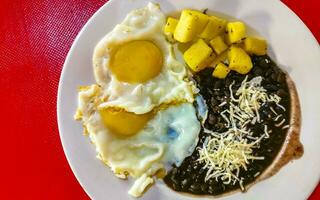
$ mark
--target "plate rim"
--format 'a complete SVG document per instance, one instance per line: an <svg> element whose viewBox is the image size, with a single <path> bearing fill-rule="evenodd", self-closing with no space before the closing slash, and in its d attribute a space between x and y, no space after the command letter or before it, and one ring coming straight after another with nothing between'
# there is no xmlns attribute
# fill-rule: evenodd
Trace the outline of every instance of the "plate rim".
<svg viewBox="0 0 320 200"><path fill-rule="evenodd" d="M70 159L72 159L68 155L65 141L63 139L62 126L63 122L61 122L61 114L62 116L61 109L61 94L65 75L66 71L66 67L70 61L72 52L73 52L76 45L85 31L89 25L93 23L94 19L107 7L114 3L116 0L112 0L109 0L101 6L87 21L78 33L69 50L64 62L62 70L59 79L58 90L57 95L56 106L57 120L59 135L65 157L66 157L68 164L72 171L72 172L76 178L77 182L81 185L82 188L89 197L90 199L94 199L92 195L84 185L84 184L79 176L78 172L76 168L72 163ZM282 5L287 11L287 13L293 14L295 20L299 21L299 24L303 26L308 32L312 39L312 43L319 44L316 38L312 32L309 28L300 17L283 2L278 0L272 0ZM308 196L309 197L317 186L319 184L315 183L313 187L309 189ZM318 175L319 182L320 180L320 172ZM320 50L320 45L318 45L318 49ZM123 0L117 0L118 2Z"/></svg>

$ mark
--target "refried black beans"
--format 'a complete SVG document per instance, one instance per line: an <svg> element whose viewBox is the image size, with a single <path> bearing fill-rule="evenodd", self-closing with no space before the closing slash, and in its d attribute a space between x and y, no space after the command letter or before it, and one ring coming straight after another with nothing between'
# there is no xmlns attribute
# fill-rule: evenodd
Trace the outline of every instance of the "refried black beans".
<svg viewBox="0 0 320 200"><path fill-rule="evenodd" d="M194 78L202 96L206 102L208 107L208 116L204 127L215 132L222 132L226 131L225 122L220 114L228 105L218 106L225 101L230 101L229 85L234 81L233 90L234 94L240 86L245 77L248 76L248 80L258 76L264 77L261 86L265 88L268 94L277 94L281 99L280 103L285 109L285 111L273 103L266 103L259 108L259 113L262 120L258 123L249 126L254 134L261 135L264 130L264 125L267 125L269 130L273 130L269 138L262 139L260 143L260 148L254 149L253 156L263 156L265 160L252 160L248 166L247 172L242 168L238 177L242 177L244 186L254 181L272 162L281 148L287 133L287 129L276 127L277 122L273 119L278 116L273 112L273 110L285 120L287 125L290 118L290 97L288 87L286 81L286 74L267 56L252 56L253 68L248 74L244 75L231 71L225 79L217 79L212 76L213 68L207 68L196 74ZM203 164L198 162L199 155L197 147L202 147L204 140L209 135L202 130L199 135L199 141L196 148L192 155L186 158L179 167L175 166L170 170L164 178L164 182L171 188L176 191L180 191L195 194L201 194L218 195L240 188L239 183L234 184L223 184L221 180L212 178L205 182L205 178L207 170L203 168Z"/></svg>

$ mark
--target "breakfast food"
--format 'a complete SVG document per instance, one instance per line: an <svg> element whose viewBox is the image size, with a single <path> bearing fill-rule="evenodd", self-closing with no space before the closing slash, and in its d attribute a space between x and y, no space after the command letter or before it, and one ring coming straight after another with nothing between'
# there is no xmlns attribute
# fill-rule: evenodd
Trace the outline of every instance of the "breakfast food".
<svg viewBox="0 0 320 200"><path fill-rule="evenodd" d="M149 3L146 7L131 11L122 22L115 26L97 45L93 54L93 68L96 84L79 87L78 104L75 119L81 120L85 132L95 146L98 158L108 166L117 177L124 179L131 177L135 180L128 194L138 198L154 183L156 178L163 179L164 183L173 190L193 194L219 195L238 189L244 191L252 184L273 174L291 159L301 157L303 150L299 137L299 122L300 113L298 99L293 83L288 75L279 68L267 55L267 41L256 36L248 36L245 23L240 21L229 22L225 19L190 9L183 10L179 19L164 15L157 4Z"/></svg>

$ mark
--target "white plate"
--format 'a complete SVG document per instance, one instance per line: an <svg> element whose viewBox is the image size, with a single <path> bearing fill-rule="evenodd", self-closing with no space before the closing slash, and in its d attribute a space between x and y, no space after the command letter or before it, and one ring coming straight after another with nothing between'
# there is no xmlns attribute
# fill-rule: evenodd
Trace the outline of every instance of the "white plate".
<svg viewBox="0 0 320 200"><path fill-rule="evenodd" d="M196 0L173 1L163 0L159 1L151 0L155 2L159 2L163 11L167 13L185 8L192 8L201 10L205 8L232 16L244 21L250 26L255 28L261 36L267 39L272 49L272 54L277 63L288 71L296 83L302 107L302 122L301 139L305 149L305 153L302 158L287 165L278 173L269 179L257 184L244 194L238 193L221 199L248 199L269 200L286 199L297 200L306 199L319 181L320 173L320 100L319 88L320 84L320 49L318 43L308 29L298 17L283 4L277 0L260 1L256 0ZM94 83L91 59L94 47L101 38L112 29L115 25L123 20L127 13L133 9L146 6L148 0L112 0L100 9L96 13L87 23L77 37L67 57L60 80L58 96L58 120L60 135L65 153L73 172L84 189L92 199L130 199L127 191L130 186L126 181L122 181L112 175L109 169L95 157L95 151L88 138L82 135L82 127L80 123L73 120L77 102L77 88L81 85L86 85ZM163 183L159 183L150 189L141 199L164 200L175 199L194 199L171 191Z"/></svg>

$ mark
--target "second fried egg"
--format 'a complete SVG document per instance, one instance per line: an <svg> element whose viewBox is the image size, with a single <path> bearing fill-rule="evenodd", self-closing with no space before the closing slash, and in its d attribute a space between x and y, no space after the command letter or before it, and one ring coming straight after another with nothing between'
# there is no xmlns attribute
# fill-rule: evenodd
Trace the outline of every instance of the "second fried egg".
<svg viewBox="0 0 320 200"><path fill-rule="evenodd" d="M108 165L115 174L121 178L125 178L129 175L136 179L135 183L129 192L133 196L139 196L149 184L153 183L153 177L157 171L169 167L173 164L179 166L186 157L191 155L198 141L198 136L200 129L200 123L197 118L195 109L191 103L184 103L168 107L151 114L151 116L140 115L124 112L120 110L109 111L98 108L101 92L101 88L97 85L93 85L82 89L79 93L79 105L76 117L82 120L83 125L91 140L95 145L98 154L98 158ZM131 131L135 129L137 133L125 135L117 133L124 131ZM111 124L106 123L105 115L113 120ZM107 114L103 112L112 112Z"/></svg>

